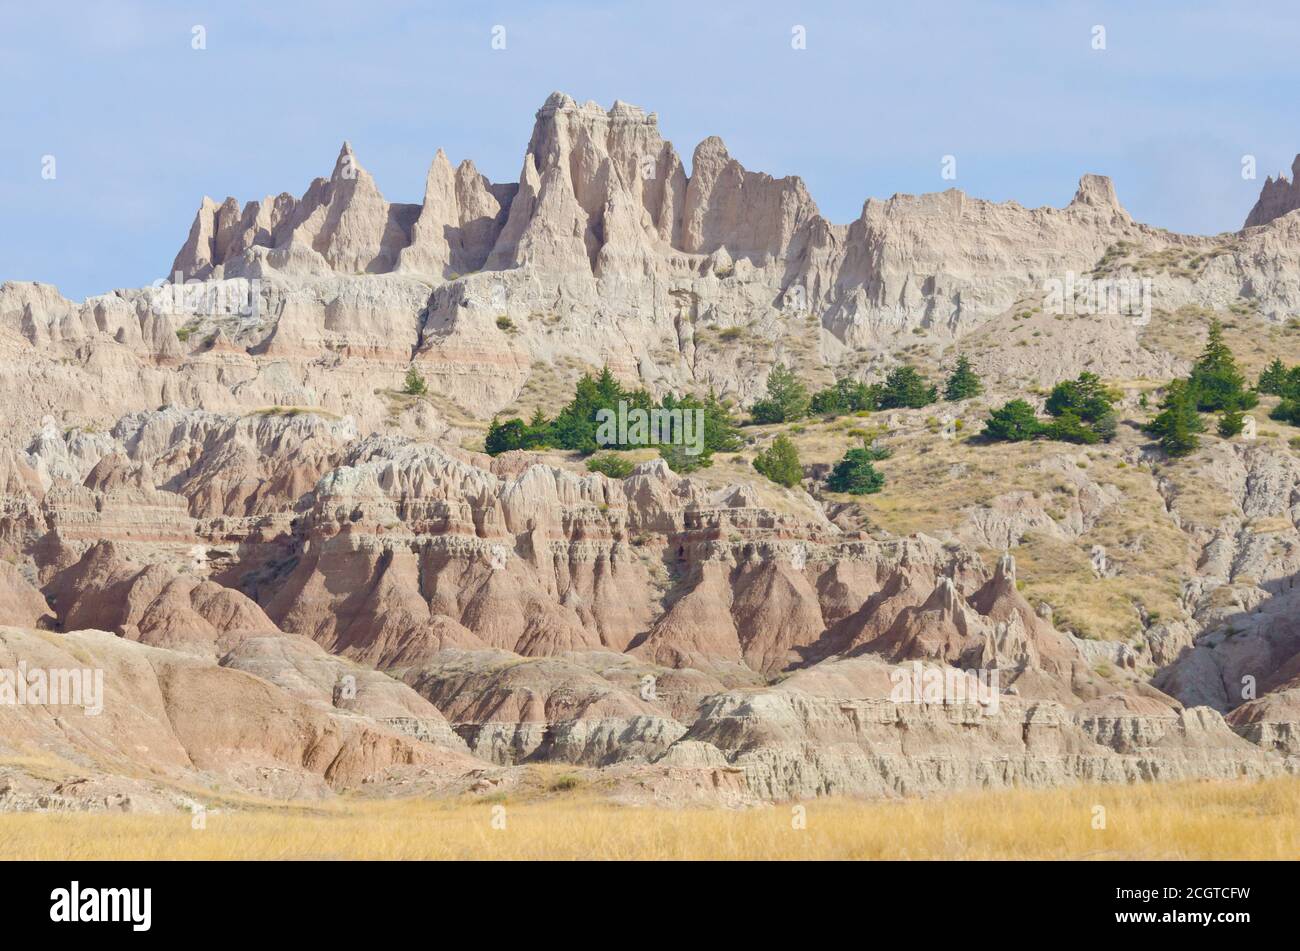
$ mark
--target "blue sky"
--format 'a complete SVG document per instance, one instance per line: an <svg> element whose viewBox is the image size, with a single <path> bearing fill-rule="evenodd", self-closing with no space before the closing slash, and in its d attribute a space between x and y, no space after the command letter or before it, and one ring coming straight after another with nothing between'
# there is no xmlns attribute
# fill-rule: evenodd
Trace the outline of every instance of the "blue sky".
<svg viewBox="0 0 1300 951"><path fill-rule="evenodd" d="M1293 2L856 2L454 2L121 2L4 5L0 17L0 278L49 281L74 298L163 277L203 195L252 199L286 190L299 195L313 177L327 174L345 137L391 201L420 201L427 165L439 146L455 161L469 156L493 180L516 180L536 109L553 89L608 106L616 97L659 113L661 130L687 159L700 139L716 133L749 169L802 176L824 214L840 224L856 218L866 197L958 187L972 195L1033 206L1066 204L1084 171L1112 175L1121 201L1139 220L1181 231L1208 233L1239 228L1266 175L1288 168L1300 145L1300 4ZM957 181L940 179L942 156L957 156ZM1242 180L1241 159L1256 155L1259 180ZM790 48L795 24L806 27L807 49ZM493 26L505 26L506 50L491 49ZM206 28L206 50L190 47L194 25ZM56 179L41 178L44 155L56 157ZM1091 49L1096 25L1106 28L1106 50Z"/></svg>

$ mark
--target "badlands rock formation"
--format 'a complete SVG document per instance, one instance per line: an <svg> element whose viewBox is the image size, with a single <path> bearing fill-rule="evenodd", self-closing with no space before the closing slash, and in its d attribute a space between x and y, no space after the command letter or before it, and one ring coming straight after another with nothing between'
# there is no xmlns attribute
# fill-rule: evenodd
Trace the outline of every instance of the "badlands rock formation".
<svg viewBox="0 0 1300 951"><path fill-rule="evenodd" d="M1284 441L1210 442L1194 464L1168 468L1140 433L1138 390L1126 397L1121 438L1083 453L1037 443L999 475L995 493L958 499L982 460L934 437L928 410L879 415L899 467L877 507L826 494L810 465L803 487L785 490L757 476L747 459L771 432L747 429L747 448L685 478L656 458L613 480L563 453L481 454L484 424L498 410L553 412L579 373L603 366L657 394L708 391L748 405L778 359L816 383L844 374L871 381L901 360L942 365L959 347L975 354L993 401L1091 369L1118 383L1157 386L1186 368L1193 316L1218 308L1275 337L1300 311L1300 213L1293 183L1270 181L1242 231L1210 238L1179 235L1133 221L1108 179L1086 174L1066 207L1029 209L946 193L867 200L853 223L826 221L801 181L746 170L716 137L697 145L688 169L651 114L621 102L607 110L555 93L538 112L517 183L498 184L437 152L419 205L389 204L346 142L331 172L298 197L203 202L171 270L183 280L69 302L46 284L0 285L0 668L102 670L102 712L56 703L0 704L0 807L190 809L204 791L278 797L501 792L539 762L593 771L614 795L637 801L742 803L830 794L898 795L968 786L1272 775L1300 764L1300 530L1300 466ZM1043 550L1065 564L1081 550L1083 581L1118 585L1132 615L1129 637L1087 637L1076 606L1026 594L1053 567ZM1068 279L1152 280L1152 311L1072 320L1043 311L1044 282ZM1088 566L1087 548L1140 490L1144 522L1119 539L1103 571ZM989 689L935 704L899 691L960 669ZM926 531L881 528L914 509L930 510ZM403 395L400 382L413 365L430 383L427 396ZM1164 617L1142 599L1177 575ZM857 437L823 426L836 458ZM956 408L976 423L984 403Z"/></svg>
<svg viewBox="0 0 1300 951"><path fill-rule="evenodd" d="M81 434L38 440L12 464L32 474L8 496L8 509L31 512L10 551L35 577L7 566L5 596L25 628L5 635L18 658L31 646L84 645L123 695L103 701L141 707L126 696L221 707L223 718L177 735L195 777L267 795L315 795L355 785L460 790L484 785L484 769L505 784L522 763L555 762L611 770L623 788L676 801L695 788L736 801L840 793L868 795L934 791L961 785L1272 774L1295 753L1289 696L1300 645L1274 624L1258 634L1275 642L1276 692L1262 684L1263 702L1235 707L1216 694L1191 710L1175 698L1203 688L1156 690L1133 670L1100 677L1094 655L1038 614L1018 591L1014 558L1004 554L991 569L966 545L919 536L885 539L836 527L812 498L794 492L778 511L737 485L712 488L649 461L624 480L574 472L526 454L490 458L393 436L361 437L310 414L243 419L169 409L125 417L102 446L102 458L73 461ZM181 749L149 761L149 783L106 780L122 766L87 736L146 727L68 713L31 725L33 710L21 707L23 743L76 765L103 802L167 803L164 780L180 781ZM957 704L916 704L897 696L897 684L918 675L924 670L998 670L995 694ZM14 800L71 806L57 789L33 790ZM1203 642L1181 655L1168 676L1202 665ZM291 748L258 725L270 721L308 739ZM61 459L71 468L44 487L39 476ZM146 715L175 725L178 714L166 706ZM229 762L203 750L233 749ZM146 680L122 671L149 668Z"/></svg>
<svg viewBox="0 0 1300 951"><path fill-rule="evenodd" d="M65 358L54 365L25 367L7 382L28 425L73 411L111 424L101 392L124 412L177 403L216 411L314 405L373 429L386 421L406 367L413 361L454 413L402 412L401 425L410 432L438 437L459 412L480 419L538 391L573 380L581 366L605 366L656 391L709 388L749 403L763 386L751 367L781 360L822 374L875 372L887 368L904 342L942 345L975 333L1028 301L1042 302L1044 282L1087 278L1105 257L1108 278L1126 279L1154 273L1151 295L1157 308L1226 307L1245 299L1260 316L1279 323L1300 308L1300 231L1285 180L1269 184L1243 232L1209 238L1179 235L1132 221L1108 179L1085 174L1067 207L1030 209L969 198L959 191L866 200L860 218L843 226L824 219L799 178L776 179L745 169L715 137L694 150L689 177L673 145L660 137L655 116L621 102L607 111L556 93L539 110L518 183L491 184L467 161L454 168L441 152L431 164L421 205L390 204L346 142L329 177L315 180L304 193L249 202L204 200L169 274L195 283L116 291L76 305L48 286L10 283L0 288L0 338L6 362L21 364L24 342ZM1104 370L1160 361L1143 342L1143 324L1122 323L1105 336ZM986 371L1009 377L1028 371L1046 383L1076 374L1088 347L1028 362L991 361Z"/></svg>
<svg viewBox="0 0 1300 951"><path fill-rule="evenodd" d="M387 204L346 146L330 180L317 179L299 201L287 195L245 205L205 201L172 270L185 276L263 277L273 273L320 276L394 270L439 285L429 299L416 354L445 391L490 413L516 393L528 366L502 366L499 356L481 352L498 316L507 315L520 331L519 347L487 347L547 356L562 353L626 369L663 386L703 383L752 397L753 389L727 360L697 359L699 329L745 327L779 342L793 319L812 317L820 362L841 363L855 348L921 329L947 338L969 332L1051 280L1089 273L1107 249L1123 241L1156 252L1173 249L1210 256L1204 272L1156 290L1167 302L1227 306L1248 285L1261 311L1278 320L1300 304L1293 240L1281 256L1273 233L1195 239L1138 224L1123 210L1110 179L1086 174L1067 207L1032 209L969 198L959 191L866 200L860 218L844 226L825 220L801 181L749 172L712 136L694 149L689 177L677 152L658 133L656 116L619 101L608 111L556 93L539 109L518 184L492 185L467 162L454 171L441 151L434 159L414 227L402 230L413 209ZM1297 206L1295 187L1281 179L1268 183L1246 227L1269 224ZM286 209L275 227L257 224L271 206ZM340 242L359 249L343 266L334 248ZM491 380L472 387L467 376Z"/></svg>
<svg viewBox="0 0 1300 951"><path fill-rule="evenodd" d="M1281 173L1275 181L1271 176L1267 178L1257 202L1246 219L1245 228L1265 225L1300 208L1300 154L1292 164L1292 175L1290 181Z"/></svg>

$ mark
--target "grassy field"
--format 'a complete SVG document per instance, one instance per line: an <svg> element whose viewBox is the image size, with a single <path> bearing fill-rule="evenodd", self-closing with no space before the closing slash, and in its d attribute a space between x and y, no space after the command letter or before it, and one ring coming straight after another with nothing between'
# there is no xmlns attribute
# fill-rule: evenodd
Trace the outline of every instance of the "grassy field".
<svg viewBox="0 0 1300 951"><path fill-rule="evenodd" d="M188 815L10 814L0 816L1 859L1115 859L1300 859L1300 778L1256 782L1204 782L1132 786L971 792L933 799L880 802L824 800L739 811L622 807L577 793L521 802L416 801L340 802L317 808L286 806L208 813L200 830Z"/></svg>

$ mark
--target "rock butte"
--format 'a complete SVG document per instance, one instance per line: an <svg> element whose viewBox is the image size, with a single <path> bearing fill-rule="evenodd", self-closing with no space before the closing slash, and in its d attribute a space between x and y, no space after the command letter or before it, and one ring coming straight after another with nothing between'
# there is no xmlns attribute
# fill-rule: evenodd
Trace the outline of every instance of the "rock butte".
<svg viewBox="0 0 1300 951"><path fill-rule="evenodd" d="M1233 513L1202 531L1166 496L1168 528L1190 545L1184 619L1145 622L1137 644L1079 639L1021 593L1013 550L1033 531L1074 541L1117 504L1119 493L1068 447L1035 463L1072 487L1069 511L1053 515L1034 492L1010 486L933 535L878 532L819 491L781 490L741 466L685 478L650 460L619 481L585 471L561 453L487 456L466 448L500 409L546 405L584 370L604 366L655 393L709 390L748 405L778 359L826 382L839 373L874 379L921 339L939 351L986 342L975 361L992 389L1052 383L1088 370L1119 379L1168 379L1187 363L1130 319L1094 319L1047 346L1012 346L1007 322L1052 279L1091 273L1115 246L1199 262L1160 273L1158 309L1250 307L1249 320L1278 325L1300 313L1300 196L1293 179L1268 180L1242 231L1213 237L1179 235L1133 221L1108 179L1086 174L1066 207L1031 209L945 193L869 200L847 226L825 221L801 181L748 171L713 137L694 149L690 176L652 114L618 101L608 111L554 93L539 110L517 183L498 184L437 152L419 205L389 204L346 142L329 177L261 202L203 201L173 266L194 297L144 287L69 302L46 284L0 285L0 621L0 667L101 668L106 674L102 715L50 705L0 706L0 807L10 809L188 809L206 788L282 798L479 793L512 788L529 762L598 770L626 801L743 803L831 794L898 795L972 786L1270 775L1295 770L1300 758L1299 466L1283 446L1214 443L1207 466ZM998 710L891 701L892 677L915 663L999 670ZM402 397L401 379L413 363L429 382L429 398ZM898 432L923 431L925 412L903 411ZM1243 675L1260 681L1254 699L1235 699ZM1248 524L1281 519L1263 543Z"/></svg>

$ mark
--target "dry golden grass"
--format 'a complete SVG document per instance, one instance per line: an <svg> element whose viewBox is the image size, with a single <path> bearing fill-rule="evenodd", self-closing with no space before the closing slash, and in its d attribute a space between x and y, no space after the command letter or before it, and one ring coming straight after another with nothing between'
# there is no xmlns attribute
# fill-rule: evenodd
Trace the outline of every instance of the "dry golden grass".
<svg viewBox="0 0 1300 951"><path fill-rule="evenodd" d="M384 397L389 401L388 414L390 420L395 420L404 412L423 402L433 406L443 420L461 428L487 430L488 422L476 417L450 398L430 390L420 395L413 395L397 390L387 390L381 389L374 391L376 395Z"/></svg>
<svg viewBox="0 0 1300 951"><path fill-rule="evenodd" d="M1047 462L1059 457L1094 483L1117 491L1117 497L1087 531L1071 539L1040 532L1028 534L1015 547L1024 594L1032 601L1053 604L1059 623L1087 637L1130 640L1142 631L1138 604L1149 614L1168 620L1183 616L1179 600L1182 580L1193 567L1194 550L1191 542L1168 515L1151 470L1126 463L1122 454L1145 439L1126 428L1116 443L1087 447L1051 442L981 444L972 438L982 427L988 411L985 400L962 405L963 432L955 441L939 439L930 421L953 409L942 404L911 411L873 413L867 418L843 417L832 422L809 421L797 427L757 427L746 430L766 441L782 431L792 434L803 462L832 462L869 434L894 453L877 466L887 479L883 492L865 497L831 496L856 504L866 525L900 535L922 532L941 538L954 531L960 533L969 513L1014 490L1032 494L1027 506L1037 506L1059 523L1076 506L1079 488ZM1231 500L1188 465L1184 490L1216 501L1202 500L1199 510L1217 518L1219 508L1231 508ZM1102 545L1119 571L1115 577L1097 578L1090 559L1093 545ZM894 414L905 424L893 433L882 426ZM990 559L1001 550L985 550Z"/></svg>
<svg viewBox="0 0 1300 951"><path fill-rule="evenodd" d="M569 403L573 398L576 382L585 373L598 374L602 369L566 355L551 361L536 361L531 365L529 375L515 400L500 410L498 414L502 420L517 416L527 421L538 408L552 418L559 408Z"/></svg>
<svg viewBox="0 0 1300 951"><path fill-rule="evenodd" d="M1044 601L1054 606L1057 623L1082 635L1104 639L1129 639L1141 634L1138 604L1150 615L1168 620L1183 617L1180 597L1182 582L1194 568L1194 545L1165 512L1163 502L1150 472L1135 466L1119 467L1116 453L1101 449L1091 452L1088 475L1095 483L1119 489L1119 499L1104 511L1091 528L1075 539L1064 540L1040 534L1029 534L1015 551L1026 596L1035 602ZM1090 557L1093 545L1103 546L1115 576L1097 578Z"/></svg>
<svg viewBox="0 0 1300 951"><path fill-rule="evenodd" d="M944 441L924 426L905 433L886 435L877 442L893 451L893 456L877 465L887 478L884 492L859 499L862 506L882 528L899 535L921 532L939 536L959 528L965 520L964 511L1014 489L1047 494L1058 484L1054 477L1029 468L1055 447L1040 443L1016 443L976 445L969 438L983 428L987 412L981 410L968 411L962 416L963 434L958 440ZM945 407L935 406L912 412L912 416L927 419L947 411ZM862 423L869 426L892 414L885 410Z"/></svg>
<svg viewBox="0 0 1300 951"><path fill-rule="evenodd" d="M293 806L208 814L203 830L192 829L190 816L12 814L0 816L0 859L1051 859L1292 859L1300 857L1300 778L1267 780L970 792L939 798L895 802L815 801L804 804L806 828L794 829L795 808L787 805L741 811L621 807L577 794L527 802L405 801L344 802L315 808ZM1097 806L1105 808L1105 829L1093 828Z"/></svg>
<svg viewBox="0 0 1300 951"><path fill-rule="evenodd" d="M1211 319L1216 316L1224 323L1225 340L1252 384L1260 371L1276 356L1289 366L1300 361L1300 332L1283 325L1265 322L1245 312L1216 311L1189 305L1171 313L1161 310L1143 331L1142 343L1151 349L1162 349L1186 360L1194 360L1203 348Z"/></svg>
<svg viewBox="0 0 1300 951"><path fill-rule="evenodd" d="M244 416L260 416L273 417L277 416L292 417L303 415L315 415L328 420L339 420L343 418L339 414L313 406L277 405L262 407L248 411Z"/></svg>

